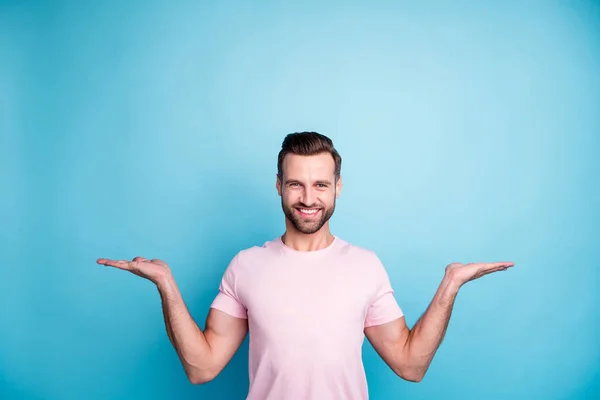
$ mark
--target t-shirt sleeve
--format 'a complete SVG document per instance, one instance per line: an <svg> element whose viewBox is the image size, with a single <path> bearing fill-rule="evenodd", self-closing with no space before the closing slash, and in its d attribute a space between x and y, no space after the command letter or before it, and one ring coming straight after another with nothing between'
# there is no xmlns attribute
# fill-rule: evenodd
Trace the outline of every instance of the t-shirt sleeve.
<svg viewBox="0 0 600 400"><path fill-rule="evenodd" d="M221 280L219 287L219 292L211 304L211 308L217 309L237 318L247 318L247 309L241 301L237 292L237 280L239 272L239 253L232 260L226 269Z"/></svg>
<svg viewBox="0 0 600 400"><path fill-rule="evenodd" d="M368 308L365 320L365 328L367 327L385 324L403 316L403 312L396 300L387 272L379 259L375 257L373 268L375 280L375 287L373 299Z"/></svg>

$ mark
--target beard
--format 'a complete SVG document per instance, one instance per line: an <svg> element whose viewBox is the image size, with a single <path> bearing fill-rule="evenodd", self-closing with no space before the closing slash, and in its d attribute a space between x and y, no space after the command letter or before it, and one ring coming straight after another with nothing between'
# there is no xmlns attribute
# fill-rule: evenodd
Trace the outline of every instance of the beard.
<svg viewBox="0 0 600 400"><path fill-rule="evenodd" d="M320 230L323 226L332 216L335 210L335 198L332 206L328 209L321 205L316 205L308 206L301 203L297 203L291 206L287 206L284 202L282 197L282 208L287 219L289 220L296 230L304 234L313 234ZM321 217L318 219L306 219L296 213L296 208L316 208L320 209Z"/></svg>

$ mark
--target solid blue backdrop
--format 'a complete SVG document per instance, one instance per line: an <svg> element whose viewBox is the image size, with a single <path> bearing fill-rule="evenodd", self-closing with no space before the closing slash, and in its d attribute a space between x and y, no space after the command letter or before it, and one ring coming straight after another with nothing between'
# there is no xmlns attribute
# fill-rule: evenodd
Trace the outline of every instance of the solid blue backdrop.
<svg viewBox="0 0 600 400"><path fill-rule="evenodd" d="M192 386L166 336L158 293L151 283L126 272L95 265L96 258L161 258L170 264L193 316L202 327L226 265L238 250L270 240L283 232L284 220L275 187L276 157L285 133L312 129L332 137L342 156L344 187L331 223L333 233L355 244L375 250L386 265L399 302L411 327L430 302L447 264L454 261L515 261L515 268L468 283L459 293L447 335L424 380L418 384L402 381L389 370L366 342L363 355L372 399L579 399L600 397L599 286L600 161L600 8L598 2L371 2L367 3L225 2L1 2L0 10L0 365L0 399L243 399L247 389L247 341L220 377L205 386Z"/></svg>

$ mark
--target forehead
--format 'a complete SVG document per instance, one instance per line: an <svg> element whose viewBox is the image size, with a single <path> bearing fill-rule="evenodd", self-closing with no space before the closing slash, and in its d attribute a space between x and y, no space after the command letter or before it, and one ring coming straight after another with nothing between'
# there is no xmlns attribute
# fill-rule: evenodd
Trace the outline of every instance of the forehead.
<svg viewBox="0 0 600 400"><path fill-rule="evenodd" d="M307 156L292 154L287 154L283 161L283 174L286 179L306 179L310 180L331 179L335 172L335 163L333 157L328 152L315 155Z"/></svg>

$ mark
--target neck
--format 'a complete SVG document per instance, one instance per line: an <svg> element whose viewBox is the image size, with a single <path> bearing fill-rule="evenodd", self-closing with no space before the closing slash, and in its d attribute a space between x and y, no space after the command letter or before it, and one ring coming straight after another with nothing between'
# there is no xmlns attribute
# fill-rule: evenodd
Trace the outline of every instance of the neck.
<svg viewBox="0 0 600 400"><path fill-rule="evenodd" d="M331 245L334 239L334 237L329 230L327 225L324 225L320 230L312 234L305 234L287 226L286 231L282 236L281 239L286 246L299 251L313 251L323 249Z"/></svg>

